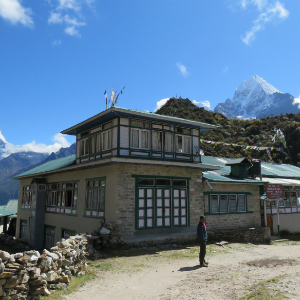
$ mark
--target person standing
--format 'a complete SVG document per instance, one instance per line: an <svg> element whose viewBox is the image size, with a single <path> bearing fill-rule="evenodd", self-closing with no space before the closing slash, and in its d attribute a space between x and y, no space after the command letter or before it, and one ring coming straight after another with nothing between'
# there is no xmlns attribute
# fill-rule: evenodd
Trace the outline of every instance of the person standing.
<svg viewBox="0 0 300 300"><path fill-rule="evenodd" d="M205 263L206 248L207 236L207 232L205 222L205 216L202 215L201 214L199 223L197 227L197 235L200 242L200 251L199 255L200 267L208 267L208 263L206 261Z"/></svg>

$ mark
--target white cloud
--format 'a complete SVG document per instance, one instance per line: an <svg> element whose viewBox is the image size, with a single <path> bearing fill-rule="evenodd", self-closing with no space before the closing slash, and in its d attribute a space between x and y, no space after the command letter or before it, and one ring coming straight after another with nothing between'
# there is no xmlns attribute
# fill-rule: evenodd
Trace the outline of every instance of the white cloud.
<svg viewBox="0 0 300 300"><path fill-rule="evenodd" d="M53 46L60 46L62 44L61 40L54 40L52 43Z"/></svg>
<svg viewBox="0 0 300 300"><path fill-rule="evenodd" d="M66 10L68 9L72 10L77 11L81 10L81 4L80 6L79 1L75 0L58 0L59 3L58 8L58 9L62 10Z"/></svg>
<svg viewBox="0 0 300 300"><path fill-rule="evenodd" d="M58 24L63 22L63 18L61 14L62 13L59 13L51 12L48 21L49 24Z"/></svg>
<svg viewBox="0 0 300 300"><path fill-rule="evenodd" d="M187 71L186 67L182 64L179 62L177 63L176 64L176 65L179 69L181 73L184 77L187 77L189 74Z"/></svg>
<svg viewBox="0 0 300 300"><path fill-rule="evenodd" d="M80 36L80 35L77 29L75 29L75 26L69 26L71 27L66 27L65 29L65 33L72 36Z"/></svg>
<svg viewBox="0 0 300 300"><path fill-rule="evenodd" d="M206 109L207 110L212 111L210 103L208 100L197 102L196 100L192 100L192 103L199 107L202 107Z"/></svg>
<svg viewBox="0 0 300 300"><path fill-rule="evenodd" d="M283 4L278 1L273 5L268 7L265 12L260 14L257 19L253 22L254 24L250 31L246 32L245 36L241 38L243 42L248 45L255 39L255 34L259 31L265 28L262 26L275 18L278 17L276 18L284 19L288 17L289 13L289 11L284 8L284 4Z"/></svg>
<svg viewBox="0 0 300 300"><path fill-rule="evenodd" d="M30 15L32 14L32 10L28 8L23 7L18 0L0 0L0 17L4 18L5 20L10 22L13 24L21 23L25 26L32 27L34 23Z"/></svg>
<svg viewBox="0 0 300 300"><path fill-rule="evenodd" d="M166 105L166 102L171 98L167 98L163 99L157 102L157 105L154 111L156 112L159 108L160 109L165 103Z"/></svg>
<svg viewBox="0 0 300 300"><path fill-rule="evenodd" d="M267 6L268 2L268 0L240 0L240 6L244 9L246 9L249 4L253 4L253 5L257 6L258 9L261 10L266 6Z"/></svg>
<svg viewBox="0 0 300 300"><path fill-rule="evenodd" d="M48 19L48 24L62 24L66 27L64 30L66 34L73 36L80 36L78 28L86 25L86 23L78 20L83 18L81 11L82 7L82 3L86 3L90 8L94 0L80 0L82 1L76 0L59 0L55 10L50 12L50 15Z"/></svg>
<svg viewBox="0 0 300 300"><path fill-rule="evenodd" d="M300 109L300 94L298 98L294 98L293 103L291 104L295 105L298 105L298 109Z"/></svg>
<svg viewBox="0 0 300 300"><path fill-rule="evenodd" d="M5 148L3 149L3 153L2 157L6 157L13 153L22 152L26 152L31 151L41 153L49 153L56 152L63 147L68 147L71 145L66 139L64 135L60 133L57 133L53 138L54 144L50 145L42 144L43 143L38 144L37 145L35 141L31 141L33 142L22 145L14 145L10 143L5 144Z"/></svg>

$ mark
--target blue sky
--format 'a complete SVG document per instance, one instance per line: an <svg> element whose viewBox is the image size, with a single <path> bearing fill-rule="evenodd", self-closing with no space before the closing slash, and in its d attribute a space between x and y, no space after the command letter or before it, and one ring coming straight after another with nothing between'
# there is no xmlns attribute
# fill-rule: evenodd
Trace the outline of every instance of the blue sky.
<svg viewBox="0 0 300 300"><path fill-rule="evenodd" d="M67 137L67 141L57 133L78 123L100 112L105 109L104 90L119 90L125 85L124 92L119 98L117 107L154 111L159 101L176 95L198 102L208 100L213 108L220 102L232 97L237 86L251 76L258 75L281 91L289 93L296 97L300 94L299 75L299 62L300 30L299 17L300 1L242 0L74 0L0 0L0 99L1 107L0 130L8 142L17 145L32 145L32 150L47 148L50 152L54 143L65 146L74 141L73 137Z"/></svg>

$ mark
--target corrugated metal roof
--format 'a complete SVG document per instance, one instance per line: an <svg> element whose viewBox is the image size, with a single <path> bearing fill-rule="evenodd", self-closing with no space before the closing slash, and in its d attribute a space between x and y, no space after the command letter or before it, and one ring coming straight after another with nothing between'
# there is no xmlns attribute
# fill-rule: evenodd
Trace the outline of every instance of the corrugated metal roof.
<svg viewBox="0 0 300 300"><path fill-rule="evenodd" d="M17 214L15 212L11 212L6 210L0 210L0 219L2 217L14 215Z"/></svg>
<svg viewBox="0 0 300 300"><path fill-rule="evenodd" d="M277 178L273 178L263 177L262 180L267 182L271 184L279 184L285 186L300 186L300 180L292 179Z"/></svg>
<svg viewBox="0 0 300 300"><path fill-rule="evenodd" d="M300 179L300 168L292 165L271 163L261 162L261 170L262 176L266 177L289 178ZM204 163L212 165L217 165L221 167L221 170L215 172L226 175L229 175L231 171L231 167L228 165L232 161L236 160L236 159L207 156L201 156L201 160L203 164Z"/></svg>
<svg viewBox="0 0 300 300"><path fill-rule="evenodd" d="M16 214L18 210L18 201L17 199L15 200L9 200L7 204L4 209L5 211L14 212Z"/></svg>
<svg viewBox="0 0 300 300"><path fill-rule="evenodd" d="M16 179L20 177L25 176L41 173L48 172L46 171L51 171L59 169L65 167L74 163L76 159L76 157L75 155L71 155L66 157L50 161L44 164L32 169L27 171L12 178L12 179Z"/></svg>
<svg viewBox="0 0 300 300"><path fill-rule="evenodd" d="M232 159L226 164L229 165L230 165L243 164L251 165L249 161L245 157L243 158L238 158Z"/></svg>
<svg viewBox="0 0 300 300"><path fill-rule="evenodd" d="M76 135L76 134L97 126L101 124L109 121L117 116L121 116L130 118L132 117L139 118L151 121L156 121L164 123L168 123L177 125L194 127L199 128L203 131L214 129L218 127L218 126L206 123L195 121L185 119L176 117L157 114L145 111L141 111L134 109L128 109L117 107L112 107L82 122L67 129L62 131L63 134Z"/></svg>
<svg viewBox="0 0 300 300"><path fill-rule="evenodd" d="M4 209L6 205L2 205L1 207L0 205L0 210L4 210Z"/></svg>
<svg viewBox="0 0 300 300"><path fill-rule="evenodd" d="M220 182L240 183L245 184L245 183L258 184L263 184L266 182L254 179L249 178L241 179L230 177L227 175L222 175L214 171L210 171L208 172L203 172L203 177L211 181Z"/></svg>

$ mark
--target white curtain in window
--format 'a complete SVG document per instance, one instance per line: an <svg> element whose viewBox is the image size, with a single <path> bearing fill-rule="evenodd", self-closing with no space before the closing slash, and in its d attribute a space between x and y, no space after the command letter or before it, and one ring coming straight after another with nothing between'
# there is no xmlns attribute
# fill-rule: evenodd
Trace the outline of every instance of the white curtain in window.
<svg viewBox="0 0 300 300"><path fill-rule="evenodd" d="M108 131L108 142L107 149L111 149L112 147L112 131Z"/></svg>
<svg viewBox="0 0 300 300"><path fill-rule="evenodd" d="M164 147L165 145L164 149L165 148L164 150L168 152L173 152L174 150L174 141L173 139L174 135L170 133L165 133L165 140Z"/></svg>
<svg viewBox="0 0 300 300"><path fill-rule="evenodd" d="M136 130L132 129L131 142L131 147L135 148L139 148L139 130Z"/></svg>
<svg viewBox="0 0 300 300"><path fill-rule="evenodd" d="M108 141L107 136L107 132L104 132L103 135L103 150L106 150L107 148L107 139Z"/></svg>
<svg viewBox="0 0 300 300"><path fill-rule="evenodd" d="M150 148L149 147L148 138L148 131L142 131L141 134L141 148L146 149Z"/></svg>
<svg viewBox="0 0 300 300"><path fill-rule="evenodd" d="M220 212L228 212L227 201L227 195L220 195Z"/></svg>
<svg viewBox="0 0 300 300"><path fill-rule="evenodd" d="M184 138L184 152L187 153L191 153L191 138L186 136Z"/></svg>
<svg viewBox="0 0 300 300"><path fill-rule="evenodd" d="M229 212L235 212L237 211L236 204L236 195L229 195Z"/></svg>
<svg viewBox="0 0 300 300"><path fill-rule="evenodd" d="M157 151L161 151L162 149L162 136L161 132L157 132L155 131L153 132L152 133L152 149Z"/></svg>

